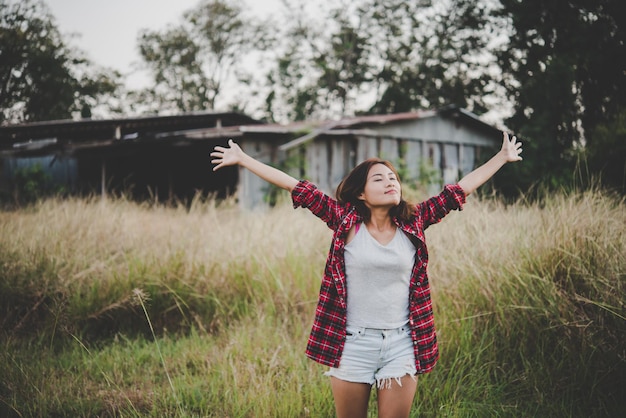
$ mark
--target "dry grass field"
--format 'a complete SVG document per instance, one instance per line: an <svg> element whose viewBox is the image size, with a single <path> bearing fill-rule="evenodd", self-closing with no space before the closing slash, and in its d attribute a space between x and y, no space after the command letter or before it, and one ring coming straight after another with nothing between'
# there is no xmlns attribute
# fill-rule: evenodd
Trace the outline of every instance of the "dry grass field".
<svg viewBox="0 0 626 418"><path fill-rule="evenodd" d="M287 202L263 211L240 211L233 202L195 201L189 206L170 207L135 203L125 200L51 199L21 210L0 212L0 411L2 417L324 417L333 415L332 399L324 368L304 358L304 349L311 323L330 236L327 226L303 209L293 210ZM435 371L420 378L414 409L415 417L613 417L626 409L626 203L597 191L551 196L537 202L508 205L472 197L461 212L456 212L426 231L431 261L429 267L442 357Z"/></svg>

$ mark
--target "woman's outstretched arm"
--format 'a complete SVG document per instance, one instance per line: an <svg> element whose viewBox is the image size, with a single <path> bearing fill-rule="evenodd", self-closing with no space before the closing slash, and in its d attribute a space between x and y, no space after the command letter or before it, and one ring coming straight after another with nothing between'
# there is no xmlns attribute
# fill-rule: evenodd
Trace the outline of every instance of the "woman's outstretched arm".
<svg viewBox="0 0 626 418"><path fill-rule="evenodd" d="M487 162L462 178L458 183L464 191L466 195L473 193L479 187L492 177L502 166L509 162L513 162L523 160L520 155L522 151L521 142L517 142L515 135L510 140L507 133L503 131L503 141L501 150Z"/></svg>
<svg viewBox="0 0 626 418"><path fill-rule="evenodd" d="M228 147L216 146L210 156L214 158L210 162L214 164L213 172L225 166L238 165L247 169L264 180L278 187L282 188L291 192L298 183L298 180L284 172L261 162L244 153L240 147L232 139L228 141Z"/></svg>

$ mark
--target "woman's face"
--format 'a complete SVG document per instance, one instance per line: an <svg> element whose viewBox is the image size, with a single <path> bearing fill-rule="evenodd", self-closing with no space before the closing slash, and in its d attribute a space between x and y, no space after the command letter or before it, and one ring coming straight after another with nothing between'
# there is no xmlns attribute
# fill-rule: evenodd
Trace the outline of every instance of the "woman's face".
<svg viewBox="0 0 626 418"><path fill-rule="evenodd" d="M370 169L368 173L364 190L358 198L363 201L367 207L388 207L390 208L399 204L401 200L401 185L395 173L390 168L383 164L375 164Z"/></svg>

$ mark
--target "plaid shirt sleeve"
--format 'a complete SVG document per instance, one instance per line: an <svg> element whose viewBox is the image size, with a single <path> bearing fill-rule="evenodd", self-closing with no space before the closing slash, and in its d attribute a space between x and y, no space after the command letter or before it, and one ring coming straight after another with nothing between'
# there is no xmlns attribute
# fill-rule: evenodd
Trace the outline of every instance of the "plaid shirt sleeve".
<svg viewBox="0 0 626 418"><path fill-rule="evenodd" d="M420 241L416 248L416 261L413 271L410 292L409 320L413 338L417 372L421 374L430 372L434 367L439 356L427 269L428 259L428 252L424 241ZM465 194L459 185L447 185L441 193L423 202L417 206L416 227L419 235L423 236L423 229L438 222L452 210L460 210L465 202Z"/></svg>
<svg viewBox="0 0 626 418"><path fill-rule="evenodd" d="M343 266L343 247L346 243L342 233L348 226L346 218L350 208L342 205L316 188L313 184L307 181L300 181L292 193L294 208L303 207L308 209L325 222L334 231L333 238L320 288L318 303L316 308L314 321L307 345L306 352L308 357L321 364L333 367L338 367L345 342L346 310L345 283L345 272Z"/></svg>
<svg viewBox="0 0 626 418"><path fill-rule="evenodd" d="M466 200L466 196L464 190L457 184L452 185L446 185L441 193L419 204L417 208L418 217L422 219L424 229L431 225L439 222L452 210L461 210Z"/></svg>
<svg viewBox="0 0 626 418"><path fill-rule="evenodd" d="M315 215L324 221L331 229L336 230L341 222L344 212L344 206L340 205L337 201L321 191L312 183L306 180L301 180L292 191L292 199L294 208L302 207L310 210Z"/></svg>

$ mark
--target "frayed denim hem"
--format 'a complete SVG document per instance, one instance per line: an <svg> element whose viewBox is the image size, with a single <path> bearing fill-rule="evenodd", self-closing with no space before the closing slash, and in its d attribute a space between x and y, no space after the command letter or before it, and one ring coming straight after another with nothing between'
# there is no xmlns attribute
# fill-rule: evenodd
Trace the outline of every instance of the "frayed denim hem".
<svg viewBox="0 0 626 418"><path fill-rule="evenodd" d="M391 389L394 379L398 385L402 388L402 378L407 375L411 377L415 383L418 379L415 370L407 370L405 374L399 377L377 377L369 381L363 381L358 379L354 379L348 376L342 375L341 373L337 373L337 369L330 368L330 370L324 373L325 376L334 377L340 380L355 383L364 383L373 386L375 385L377 389Z"/></svg>
<svg viewBox="0 0 626 418"><path fill-rule="evenodd" d="M401 380L404 376L400 377L378 378L376 380L376 385L377 389L391 389L392 385L392 381L395 380L397 384L401 387L402 387L402 382ZM408 373L405 375L410 375L414 382L417 382L417 376L414 374Z"/></svg>

